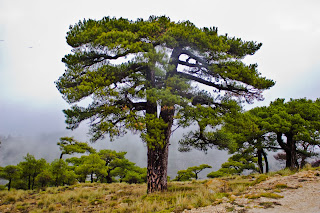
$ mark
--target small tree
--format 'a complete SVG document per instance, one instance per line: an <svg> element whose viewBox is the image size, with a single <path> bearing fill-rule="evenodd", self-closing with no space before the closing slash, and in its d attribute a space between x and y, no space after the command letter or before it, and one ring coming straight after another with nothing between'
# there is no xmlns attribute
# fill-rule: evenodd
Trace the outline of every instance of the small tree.
<svg viewBox="0 0 320 213"><path fill-rule="evenodd" d="M8 191L10 191L12 183L13 180L19 176L19 167L13 165L9 165L3 168L1 168L0 173L0 178L10 181L8 183Z"/></svg>
<svg viewBox="0 0 320 213"><path fill-rule="evenodd" d="M105 174L106 172L105 167L105 163L100 157L98 154L91 154L87 156L82 156L82 163L77 169L76 167L76 172L81 174L84 176L90 175L90 178L92 184L94 181L94 175L96 176L100 174Z"/></svg>
<svg viewBox="0 0 320 213"><path fill-rule="evenodd" d="M95 152L95 149L94 149L87 144L89 143L84 142L80 142L76 141L73 137L61 137L59 142L57 144L60 148L61 152L60 157L61 160L64 154L66 154L81 153L86 153L84 152L93 153Z"/></svg>
<svg viewBox="0 0 320 213"><path fill-rule="evenodd" d="M173 181L188 181L195 177L195 175L192 171L188 170L179 170L177 173L177 175Z"/></svg>
<svg viewBox="0 0 320 213"><path fill-rule="evenodd" d="M271 133L275 135L278 144L285 153L286 161L286 167L292 169L299 168L299 158L301 159L301 163L304 164L306 158L316 155L313 148L320 145L320 98L315 101L305 99L291 99L287 102L283 99L278 99L271 103L269 107L264 107L264 112L259 114L263 121L263 128Z"/></svg>
<svg viewBox="0 0 320 213"><path fill-rule="evenodd" d="M123 182L128 182L126 183L133 184L142 183L146 182L147 174L147 169L145 168L140 168L136 167L132 169L134 170L129 170L122 179Z"/></svg>
<svg viewBox="0 0 320 213"><path fill-rule="evenodd" d="M66 177L68 166L66 162L62 159L55 159L51 164L51 168L50 166L51 171L52 179L55 186L59 186L64 184L66 181Z"/></svg>
<svg viewBox="0 0 320 213"><path fill-rule="evenodd" d="M44 170L38 175L37 176L35 180L38 185L42 188L43 188L49 185L50 182L52 182L52 178L53 178L51 173L49 169L50 168L47 168Z"/></svg>
<svg viewBox="0 0 320 213"><path fill-rule="evenodd" d="M116 159L109 164L109 168L113 168L111 172L110 173L111 176L120 178L120 182L136 183L140 183L145 182L145 179L147 175L145 168L141 168L137 166L132 162L127 159Z"/></svg>
<svg viewBox="0 0 320 213"><path fill-rule="evenodd" d="M114 150L110 150L105 149L98 151L98 154L103 161L104 159L107 172L105 176L101 176L101 181L102 183L105 178L107 183L111 183L113 181L112 179L112 175L113 177L115 173L112 174L113 170L117 169L119 166L119 168L121 171L125 169L129 166L133 165L135 164L131 162L125 158L126 152L118 152Z"/></svg>
<svg viewBox="0 0 320 213"><path fill-rule="evenodd" d="M25 179L27 183L27 189L34 189L35 181L36 176L42 172L47 166L47 164L46 160L42 158L42 159L37 160L34 156L28 153L24 158L24 161L23 161L18 164L19 168L20 166L22 179Z"/></svg>
<svg viewBox="0 0 320 213"><path fill-rule="evenodd" d="M202 165L192 167L188 167L190 168L186 169L194 173L194 176L197 181L198 178L198 174L202 171L207 168L213 168L209 165L205 164L200 164Z"/></svg>
<svg viewBox="0 0 320 213"><path fill-rule="evenodd" d="M222 164L220 169L217 171L212 172L207 175L207 177L211 178L222 177L222 176L235 175L235 174L240 175L243 171L248 170L254 171L258 171L258 170L257 166L256 168L257 158L252 155L250 151L246 150L245 152L241 153L235 154L228 159L228 161Z"/></svg>
<svg viewBox="0 0 320 213"><path fill-rule="evenodd" d="M265 172L267 173L269 170L269 165L267 155L267 151L280 149L276 143L276 139L273 134L270 134L270 132L263 128L263 119L258 116L259 114L264 112L262 108L258 108L258 107L245 112L240 111L231 115L224 116L224 125L220 131L225 131L231 134L233 144L229 145L228 150L230 154L238 153L239 154L246 153L248 156L251 152L251 155L257 157L258 161L257 161L259 168L259 172L262 173L264 172L263 158L265 165Z"/></svg>

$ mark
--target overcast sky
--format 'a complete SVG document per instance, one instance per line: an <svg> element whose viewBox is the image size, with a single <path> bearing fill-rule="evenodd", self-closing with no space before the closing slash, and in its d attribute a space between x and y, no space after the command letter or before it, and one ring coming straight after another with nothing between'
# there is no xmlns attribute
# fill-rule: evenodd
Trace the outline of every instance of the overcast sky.
<svg viewBox="0 0 320 213"><path fill-rule="evenodd" d="M271 0L267 1L249 0L199 0L195 1L185 0L164 0L152 1L148 0L124 1L93 0L89 1L77 0L57 0L53 1L35 0L0 0L0 135L34 136L40 134L51 134L65 131L64 117L61 110L68 107L55 86L54 81L63 74L65 69L61 59L64 55L70 53L71 48L66 44L65 37L69 26L85 18L100 19L105 16L123 17L133 20L140 18L146 19L151 15L167 15L174 21L189 20L199 27L218 26L218 33L239 37L245 40L251 40L264 43L262 48L253 56L245 60L249 63L258 63L258 69L263 75L276 81L276 85L264 93L265 101L250 106L267 105L276 98L304 98L315 99L319 97L320 84L318 83L320 75L320 0ZM75 134L83 135L83 131L79 130Z"/></svg>

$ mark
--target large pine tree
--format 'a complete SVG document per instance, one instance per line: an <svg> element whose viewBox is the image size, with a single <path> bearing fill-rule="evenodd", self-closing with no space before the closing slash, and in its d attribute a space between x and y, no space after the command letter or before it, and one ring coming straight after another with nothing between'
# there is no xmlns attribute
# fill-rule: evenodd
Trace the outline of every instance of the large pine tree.
<svg viewBox="0 0 320 213"><path fill-rule="evenodd" d="M67 42L72 48L72 52L62 59L67 68L65 72L56 83L58 89L68 103L74 104L70 109L64 110L69 130L77 128L82 121L90 119L90 130L93 142L109 134L110 138L124 134L128 130L139 132L148 149L148 192L167 190L167 173L169 141L174 121L181 119L183 126L204 118L210 118L212 122L203 122L201 128L208 124L215 125L214 118L218 115L228 99L235 97L251 102L255 99L262 99L261 91L274 85L273 81L260 76L256 64L245 65L242 60L245 56L252 55L261 47L260 43L243 41L239 39L217 34L217 28L198 28L189 21L173 22L167 17L151 17L147 20L139 19L135 21L106 17L101 20L84 20L72 26L67 34ZM86 108L75 104L88 97L93 101ZM205 137L200 130L200 135L190 135Z"/></svg>

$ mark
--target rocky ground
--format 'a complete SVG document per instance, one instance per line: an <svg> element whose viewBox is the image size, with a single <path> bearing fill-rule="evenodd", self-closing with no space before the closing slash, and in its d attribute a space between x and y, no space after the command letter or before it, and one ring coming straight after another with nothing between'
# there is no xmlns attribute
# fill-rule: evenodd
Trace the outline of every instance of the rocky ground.
<svg viewBox="0 0 320 213"><path fill-rule="evenodd" d="M303 171L289 176L284 176L276 175L252 187L242 195L238 196L231 195L229 198L223 198L218 205L204 207L199 209L185 210L184 213L222 213L226 212L249 213L283 213L281 212L290 213L320 213L320 172L311 170L307 171Z"/></svg>

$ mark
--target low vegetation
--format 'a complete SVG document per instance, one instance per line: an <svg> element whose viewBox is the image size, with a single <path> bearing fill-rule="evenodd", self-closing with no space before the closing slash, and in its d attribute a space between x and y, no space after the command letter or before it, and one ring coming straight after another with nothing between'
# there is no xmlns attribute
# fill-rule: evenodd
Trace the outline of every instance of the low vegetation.
<svg viewBox="0 0 320 213"><path fill-rule="evenodd" d="M69 186L50 187L34 190L21 190L13 189L10 191L4 190L0 191L0 212L101 212L181 212L185 209L197 208L210 205L216 205L225 200L233 204L235 195L250 199L257 199L261 197L276 199L283 197L277 193L281 189L288 188L286 184L280 183L266 192L254 193L252 194L248 193L248 189L261 183L273 176L285 176L291 174L286 169L281 171L264 174L254 174L243 176L236 175L227 177L204 180L196 180L181 182L173 181L169 183L167 192L159 192L147 194L147 187L145 183L141 184L117 183L82 183ZM265 202L260 205L265 208L277 204L277 202Z"/></svg>

